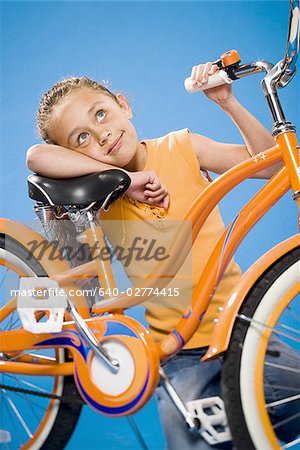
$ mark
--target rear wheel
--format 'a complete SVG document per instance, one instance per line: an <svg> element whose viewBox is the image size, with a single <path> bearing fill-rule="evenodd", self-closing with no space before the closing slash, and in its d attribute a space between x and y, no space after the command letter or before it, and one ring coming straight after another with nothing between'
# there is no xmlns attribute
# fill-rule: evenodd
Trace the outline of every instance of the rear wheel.
<svg viewBox="0 0 300 450"><path fill-rule="evenodd" d="M0 372L0 443L4 444L6 448L47 449L62 449L67 443L77 423L82 405L75 386L73 377L52 376L39 377ZM4 235L0 235L0 286L1 290L0 311L0 332L17 329L22 327L16 307L15 301L10 300L10 290L18 288L19 279L20 275L37 276L47 276L39 262L29 254L28 250L19 243ZM1 343L0 346L0 360L17 360L21 358L34 364L37 359L41 361L64 362L67 357L67 352L62 349L57 350L53 349L28 351L13 356L1 353Z"/></svg>
<svg viewBox="0 0 300 450"><path fill-rule="evenodd" d="M283 448L300 448L300 301L300 250L298 247L281 258L266 272L252 289L239 313L226 356L222 374L224 399L229 423L237 450L263 449L267 450Z"/></svg>

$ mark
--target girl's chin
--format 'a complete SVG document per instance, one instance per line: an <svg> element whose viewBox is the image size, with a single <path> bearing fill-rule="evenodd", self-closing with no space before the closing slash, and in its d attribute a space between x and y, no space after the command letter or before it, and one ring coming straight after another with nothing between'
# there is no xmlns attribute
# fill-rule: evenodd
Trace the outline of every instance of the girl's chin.
<svg viewBox="0 0 300 450"><path fill-rule="evenodd" d="M131 158L131 159L125 162L124 163L122 166L123 169L130 171L137 171L136 167L135 169L134 158Z"/></svg>

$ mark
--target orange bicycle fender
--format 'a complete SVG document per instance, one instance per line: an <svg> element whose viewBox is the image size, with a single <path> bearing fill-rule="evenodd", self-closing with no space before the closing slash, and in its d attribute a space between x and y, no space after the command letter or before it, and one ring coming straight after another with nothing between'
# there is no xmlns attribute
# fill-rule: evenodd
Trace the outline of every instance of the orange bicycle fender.
<svg viewBox="0 0 300 450"><path fill-rule="evenodd" d="M0 233L3 233L17 241L30 251L34 257L38 260L49 276L68 270L70 267L66 261L61 259L56 259L52 262L51 252L54 252L54 246L49 242L40 234L32 229L18 222L8 219L0 218ZM42 257L40 256L41 248L43 249ZM36 242L36 246L32 244Z"/></svg>
<svg viewBox="0 0 300 450"><path fill-rule="evenodd" d="M277 260L285 254L300 245L300 235L297 234L280 243L265 254L247 270L234 290L219 311L218 317L215 318L215 326L212 335L209 348L201 361L204 361L214 359L227 350L236 316L249 291L263 273Z"/></svg>

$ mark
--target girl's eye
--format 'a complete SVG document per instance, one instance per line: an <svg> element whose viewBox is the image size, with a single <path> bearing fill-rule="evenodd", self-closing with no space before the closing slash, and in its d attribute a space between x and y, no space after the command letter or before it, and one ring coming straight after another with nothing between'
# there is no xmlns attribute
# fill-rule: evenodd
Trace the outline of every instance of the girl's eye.
<svg viewBox="0 0 300 450"><path fill-rule="evenodd" d="M85 132L81 133L78 137L78 141L79 145L80 145L84 144L87 140L89 135L87 132Z"/></svg>
<svg viewBox="0 0 300 450"><path fill-rule="evenodd" d="M106 116L106 113L102 110L100 110L96 112L96 119L99 121L103 120Z"/></svg>

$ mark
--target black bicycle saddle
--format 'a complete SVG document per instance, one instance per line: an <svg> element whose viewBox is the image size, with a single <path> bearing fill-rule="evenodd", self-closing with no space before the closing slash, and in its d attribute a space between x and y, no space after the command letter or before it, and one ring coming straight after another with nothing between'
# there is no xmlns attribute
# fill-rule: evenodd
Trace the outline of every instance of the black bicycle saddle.
<svg viewBox="0 0 300 450"><path fill-rule="evenodd" d="M101 207L108 196L111 194L105 206L107 207L127 190L131 182L130 178L124 171L116 169L110 169L100 173L96 173L83 176L65 179L52 179L39 176L35 174L28 177L28 190L30 198L45 205L67 205L82 206L97 202Z"/></svg>

